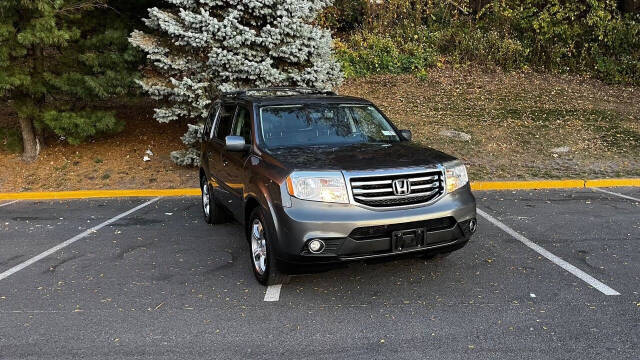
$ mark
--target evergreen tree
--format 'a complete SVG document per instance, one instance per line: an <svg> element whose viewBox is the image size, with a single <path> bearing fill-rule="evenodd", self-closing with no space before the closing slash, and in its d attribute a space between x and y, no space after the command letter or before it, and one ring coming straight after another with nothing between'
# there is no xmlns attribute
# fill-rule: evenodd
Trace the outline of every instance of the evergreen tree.
<svg viewBox="0 0 640 360"><path fill-rule="evenodd" d="M132 87L135 65L140 59L140 53L128 45L127 34L131 26L102 0L1 0L0 5L0 96L9 100L9 104L17 111L24 142L24 159L29 160L36 159L44 137L35 135L50 131L74 144L97 134L118 131L123 127L112 112L98 110L94 107L96 100L106 100L112 96L126 94Z"/></svg>
<svg viewBox="0 0 640 360"><path fill-rule="evenodd" d="M166 0L168 9L150 8L148 18L144 20L150 31L146 32L136 31L131 34L130 42L145 52L154 69L140 83L144 90L156 99L165 101L164 106L155 110L155 118L161 122L185 119L198 123L205 117L211 100L216 93L249 87L282 86L304 86L329 89L339 84L342 78L339 64L332 58L332 41L330 32L312 24L318 12L330 4L330 0ZM184 165L198 165L198 151L192 146L188 151L173 152L172 157L177 163ZM200 129L191 125L182 140L188 145L194 145L199 137Z"/></svg>

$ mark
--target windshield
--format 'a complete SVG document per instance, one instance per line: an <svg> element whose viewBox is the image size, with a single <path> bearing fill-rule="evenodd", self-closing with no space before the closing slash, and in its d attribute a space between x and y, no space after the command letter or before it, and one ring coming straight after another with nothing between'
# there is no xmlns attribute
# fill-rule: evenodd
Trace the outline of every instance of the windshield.
<svg viewBox="0 0 640 360"><path fill-rule="evenodd" d="M346 104L306 104L302 105L267 106L260 108L261 117L260 121L262 140L267 148L273 148L322 145L345 145L367 143L387 143L400 141L396 132L386 119L372 105Z"/></svg>

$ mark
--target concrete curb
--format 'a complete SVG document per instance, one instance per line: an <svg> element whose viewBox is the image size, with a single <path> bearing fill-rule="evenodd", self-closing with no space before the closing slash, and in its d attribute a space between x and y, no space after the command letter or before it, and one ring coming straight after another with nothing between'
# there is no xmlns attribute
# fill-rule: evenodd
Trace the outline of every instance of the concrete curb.
<svg viewBox="0 0 640 360"><path fill-rule="evenodd" d="M8 193L0 193L0 200L50 200L73 199L108 198L131 197L165 197L200 196L200 189L196 188L184 188L182 189L166 189L118 190L89 190L54 192L30 192ZM640 187L640 178L632 178L628 179L604 179L582 180L578 179L556 180L510 181L491 181L487 182L481 181L471 183L472 189L478 191L511 190L552 189L575 188L608 187Z"/></svg>

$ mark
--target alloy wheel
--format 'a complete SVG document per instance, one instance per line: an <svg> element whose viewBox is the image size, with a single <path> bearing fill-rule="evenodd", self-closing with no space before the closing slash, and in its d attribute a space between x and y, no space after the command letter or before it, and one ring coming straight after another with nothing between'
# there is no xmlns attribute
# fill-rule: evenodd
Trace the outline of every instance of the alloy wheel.
<svg viewBox="0 0 640 360"><path fill-rule="evenodd" d="M202 187L202 198L203 210L206 216L208 217L210 213L210 204L209 187L207 183L204 183Z"/></svg>
<svg viewBox="0 0 640 360"><path fill-rule="evenodd" d="M261 275L265 274L266 268L267 254L266 241L264 233L264 228L260 220L256 218L252 223L251 228L251 243L252 259L254 267L257 273Z"/></svg>

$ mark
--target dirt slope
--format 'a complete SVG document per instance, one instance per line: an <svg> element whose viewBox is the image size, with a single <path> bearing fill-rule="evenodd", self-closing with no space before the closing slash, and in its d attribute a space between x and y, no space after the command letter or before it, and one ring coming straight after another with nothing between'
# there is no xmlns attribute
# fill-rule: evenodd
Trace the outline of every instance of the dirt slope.
<svg viewBox="0 0 640 360"><path fill-rule="evenodd" d="M544 75L529 73L486 73L468 69L462 70L446 69L431 72L426 80L411 75L371 77L347 81L340 89L340 93L368 98L378 104L399 127L412 129L415 140L458 156L468 164L472 180L489 180L549 178L640 176L640 88L607 85L597 81L575 76ZM36 162L29 164L22 163L19 155L0 153L0 192L20 191L92 189L173 188L197 186L197 170L177 167L169 160L169 152L182 147L180 138L185 129L184 124L160 124L152 119L152 105L139 104L120 108L119 116L127 121L126 131L118 135L100 139L78 146L71 146L53 139ZM469 141L459 140L440 134L449 129L472 135ZM141 160L149 148L154 154L147 163Z"/></svg>

